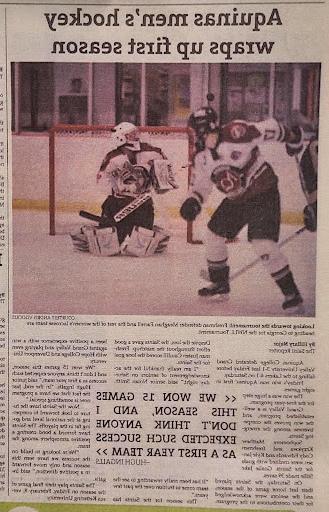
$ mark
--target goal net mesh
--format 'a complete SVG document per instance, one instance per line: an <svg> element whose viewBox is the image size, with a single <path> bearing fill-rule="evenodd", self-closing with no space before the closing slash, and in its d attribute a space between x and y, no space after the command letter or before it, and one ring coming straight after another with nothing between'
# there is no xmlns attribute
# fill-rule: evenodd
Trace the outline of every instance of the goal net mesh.
<svg viewBox="0 0 329 512"><path fill-rule="evenodd" d="M78 215L79 210L84 209L99 216L101 209L101 205L109 192L96 184L96 175L103 160L109 149L109 140L112 126L93 126L59 125L50 130L49 139L49 200L50 234L69 232L72 227L84 222ZM154 194L154 201L156 209L156 223L192 243L200 242L204 236L207 222L222 198L215 188L201 212L194 223L187 223L180 218L179 209L186 196L190 178L194 147L193 131L185 128L169 127L140 127L141 140L161 149L173 166L179 188L162 195ZM282 208L282 223L299 224L302 220L301 212L306 202L301 190L295 160L287 155L284 146L277 144L264 148L264 156L270 162L279 178Z"/></svg>
<svg viewBox="0 0 329 512"><path fill-rule="evenodd" d="M84 209L99 216L101 209L101 205L105 199L107 192L96 183L96 176L102 161L109 150L109 139L111 135L111 126L91 126L59 125L50 130L49 143L49 200L50 234L67 232L70 228L72 221L84 223L78 215L79 210ZM173 127L140 127L141 141L146 142L161 149L173 166L178 189L162 194L154 194L154 200L156 212L156 222L186 237L189 242L193 242L193 227L191 223L186 224L179 216L179 209L186 196L189 182L191 161L193 156L193 133L189 129Z"/></svg>

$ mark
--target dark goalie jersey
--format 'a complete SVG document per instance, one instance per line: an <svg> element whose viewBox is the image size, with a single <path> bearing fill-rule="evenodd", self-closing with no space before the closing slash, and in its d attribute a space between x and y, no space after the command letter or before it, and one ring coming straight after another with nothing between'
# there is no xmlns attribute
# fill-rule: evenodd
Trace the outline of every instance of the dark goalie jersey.
<svg viewBox="0 0 329 512"><path fill-rule="evenodd" d="M277 178L271 166L263 157L261 153L261 145L276 142L287 142L287 129L273 118L261 122L253 123L242 121L234 121L222 127L219 132L219 142L217 146L205 143L209 147L195 156L193 177L190 191L190 195L195 197L203 203L208 197L212 189L213 184L228 198L232 200L245 200L259 193L265 192L277 184ZM296 145L301 146L301 142L297 141Z"/></svg>

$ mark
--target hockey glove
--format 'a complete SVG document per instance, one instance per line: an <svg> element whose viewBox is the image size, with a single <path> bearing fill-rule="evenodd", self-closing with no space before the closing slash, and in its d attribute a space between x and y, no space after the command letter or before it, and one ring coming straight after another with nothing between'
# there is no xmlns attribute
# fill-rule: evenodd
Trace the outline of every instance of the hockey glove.
<svg viewBox="0 0 329 512"><path fill-rule="evenodd" d="M304 216L304 224L307 230L311 232L315 232L317 229L317 202L314 202L314 203L306 205L303 212Z"/></svg>
<svg viewBox="0 0 329 512"><path fill-rule="evenodd" d="M194 197L190 197L185 200L180 209L180 213L183 219L187 221L193 221L201 211L201 206L199 202Z"/></svg>

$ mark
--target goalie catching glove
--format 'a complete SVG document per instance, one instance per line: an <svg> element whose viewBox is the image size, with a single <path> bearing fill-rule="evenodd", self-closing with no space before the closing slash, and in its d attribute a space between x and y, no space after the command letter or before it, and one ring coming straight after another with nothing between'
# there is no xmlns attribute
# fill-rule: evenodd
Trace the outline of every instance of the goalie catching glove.
<svg viewBox="0 0 329 512"><path fill-rule="evenodd" d="M193 221L201 211L201 206L199 202L196 198L192 197L190 197L185 200L180 209L180 213L183 219L187 221Z"/></svg>

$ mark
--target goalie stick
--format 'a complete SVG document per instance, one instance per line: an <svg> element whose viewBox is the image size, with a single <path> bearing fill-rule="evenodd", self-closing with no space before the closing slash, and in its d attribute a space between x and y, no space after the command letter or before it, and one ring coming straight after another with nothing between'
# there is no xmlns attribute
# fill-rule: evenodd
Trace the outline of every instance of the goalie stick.
<svg viewBox="0 0 329 512"><path fill-rule="evenodd" d="M261 257L258 257L251 262L240 269L233 273L230 280L236 279L247 271L255 266L262 260ZM284 246L292 240L297 237L306 230L306 226L303 226L280 242L278 245L279 249L280 248Z"/></svg>
<svg viewBox="0 0 329 512"><path fill-rule="evenodd" d="M89 220L92 220L96 222L100 222L102 220L101 216L95 215L89 212L82 210L80 210L79 213L80 216Z"/></svg>
<svg viewBox="0 0 329 512"><path fill-rule="evenodd" d="M152 197L151 196L150 194L144 194L136 198L130 203L115 214L113 218L117 222L119 222L129 215L131 213L136 210L143 204Z"/></svg>
<svg viewBox="0 0 329 512"><path fill-rule="evenodd" d="M262 260L261 257L257 257L252 261L236 271L231 274L230 281L231 281L239 277L249 270L253 268ZM280 242L278 245L279 249L284 246L292 240L297 237L301 234L307 229L303 226ZM207 269L202 269L200 273L200 277L207 281L210 281L208 271Z"/></svg>
<svg viewBox="0 0 329 512"><path fill-rule="evenodd" d="M136 198L130 203L117 212L113 217L115 222L119 222L125 218L131 213L136 210L149 199L151 198L151 194L144 194L141 196ZM99 222L104 219L102 217L83 210L82 209L79 213L80 216L94 221Z"/></svg>

